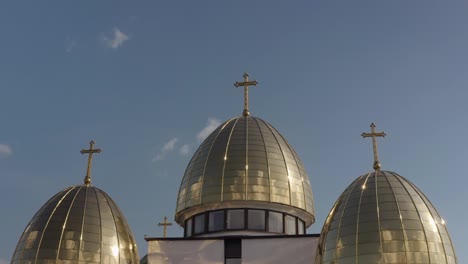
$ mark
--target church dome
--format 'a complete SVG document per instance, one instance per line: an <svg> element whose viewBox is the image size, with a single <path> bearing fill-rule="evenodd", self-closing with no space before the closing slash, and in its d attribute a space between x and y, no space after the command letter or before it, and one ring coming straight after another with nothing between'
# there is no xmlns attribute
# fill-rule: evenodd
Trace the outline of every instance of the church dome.
<svg viewBox="0 0 468 264"><path fill-rule="evenodd" d="M111 264L126 263L138 264L139 260L136 243L130 228L123 214L113 200L103 191L88 184L70 187L56 194L39 209L25 229L18 243L12 259L12 264L27 263L33 264L38 263L107 263Z"/></svg>
<svg viewBox="0 0 468 264"><path fill-rule="evenodd" d="M454 250L445 222L425 195L412 183L403 177L393 172L377 171L360 176L353 182L349 186L337 200L326 220L322 231L317 253L317 263L448 263L452 264L457 262Z"/></svg>
<svg viewBox="0 0 468 264"><path fill-rule="evenodd" d="M300 159L297 154L282 135L272 126L261 119L247 114L241 117L232 118L221 125L211 133L199 147L193 156L187 167L180 187L175 218L180 225L184 226L186 221L197 214L215 210L242 208L270 210L296 217L308 228L314 221L314 207L311 187L308 176Z"/></svg>

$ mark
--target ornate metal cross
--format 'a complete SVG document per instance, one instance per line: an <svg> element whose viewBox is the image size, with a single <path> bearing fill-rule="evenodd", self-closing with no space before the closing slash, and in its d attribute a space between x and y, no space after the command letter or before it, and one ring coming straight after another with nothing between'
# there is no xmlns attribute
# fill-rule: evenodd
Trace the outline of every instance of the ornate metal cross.
<svg viewBox="0 0 468 264"><path fill-rule="evenodd" d="M87 171L84 181L85 184L88 185L91 183L91 179L90 174L92 162L92 155L95 153L101 153L102 150L99 148L95 149L93 148L95 143L92 139L90 142L90 148L88 149L83 149L80 151L82 155L83 154L89 154L88 158L88 162Z"/></svg>
<svg viewBox="0 0 468 264"><path fill-rule="evenodd" d="M374 156L374 162L373 167L376 171L380 170L381 166L381 165L378 159L378 154L376 137L384 137L386 136L385 132L376 132L375 129L376 125L373 123L370 125L371 129L371 133L363 133L360 135L364 138L368 137L372 137L373 148Z"/></svg>
<svg viewBox="0 0 468 264"><path fill-rule="evenodd" d="M158 223L158 226L163 226L163 237L166 238L167 231L167 227L170 226L172 226L172 223L168 222L167 223L167 218L165 215L164 220L164 222L160 223L162 222Z"/></svg>
<svg viewBox="0 0 468 264"><path fill-rule="evenodd" d="M255 80L251 81L249 81L249 75L246 73L244 73L243 78L244 76L244 81L242 82L235 82L234 85L235 87L244 86L244 105L243 116L249 116L250 114L248 108L248 90L249 86L255 86L259 83Z"/></svg>

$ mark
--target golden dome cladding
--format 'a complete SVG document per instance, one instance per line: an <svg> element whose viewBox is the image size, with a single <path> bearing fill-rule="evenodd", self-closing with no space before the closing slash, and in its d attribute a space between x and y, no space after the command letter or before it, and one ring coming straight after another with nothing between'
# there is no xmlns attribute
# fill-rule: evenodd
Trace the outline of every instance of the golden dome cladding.
<svg viewBox="0 0 468 264"><path fill-rule="evenodd" d="M208 210L239 207L244 208L252 207L278 210L294 214L298 212L308 227L314 220L314 209L312 192L308 176L300 159L297 154L282 135L271 125L259 118L248 116L232 118L221 125L205 139L193 156L186 169L180 188L176 212L176 221L181 224L192 215Z"/></svg>

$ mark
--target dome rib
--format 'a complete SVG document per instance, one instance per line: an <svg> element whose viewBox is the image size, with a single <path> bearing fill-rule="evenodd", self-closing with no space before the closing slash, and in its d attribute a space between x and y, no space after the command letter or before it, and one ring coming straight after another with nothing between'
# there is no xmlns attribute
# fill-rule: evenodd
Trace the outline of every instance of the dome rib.
<svg viewBox="0 0 468 264"><path fill-rule="evenodd" d="M116 231L117 243L117 248L120 249L120 235L119 228L117 225L117 221L113 221L114 226ZM109 203L109 197L103 193L103 197L104 195L106 198L107 207L108 205L113 218L116 219L113 206ZM121 253L119 249L118 252L118 256L116 256L118 259L120 264L120 257Z"/></svg>
<svg viewBox="0 0 468 264"><path fill-rule="evenodd" d="M288 182L289 199L289 203L292 204L291 182L289 173L290 173L286 158L283 148L280 148L281 153L283 158L284 164L287 172ZM268 128L272 134L276 141L278 145L282 146L281 145L278 139L277 135L275 135L276 130L275 132L269 125L265 124Z"/></svg>
<svg viewBox="0 0 468 264"><path fill-rule="evenodd" d="M222 125L209 136L214 138L210 143L208 152L206 160L204 161L202 178L201 179L201 183L199 203L205 203L204 198L207 199L207 196L202 195L205 188L209 188L213 186L213 181L218 175L222 175L224 171L219 171L219 169L223 170L225 168L216 168L216 172L210 165L209 167L209 162L215 160L219 159L221 157L216 157L216 153L219 156L221 150L217 150L213 153L213 147L218 144L219 139L221 134L228 128L231 123L232 119ZM211 197L211 199L214 199L218 201L222 201L222 197L221 193L211 193L211 196L215 196L215 198ZM234 124L231 131L235 128L236 122ZM221 185L220 189L223 187ZM223 180L221 177L221 181Z"/></svg>
<svg viewBox="0 0 468 264"><path fill-rule="evenodd" d="M395 200L399 215L402 215L400 207L399 201L398 201L394 191L394 187L391 185L389 180L388 177L385 176L385 178L389 184L389 185L392 190L393 198L394 196ZM407 236L404 232L403 234L405 237L404 241L403 239L403 244L405 249L404 254L405 252L405 258L408 263L409 259L409 258L407 250L406 251L407 245L407 240L406 236ZM400 216L400 223L402 228L404 228L403 220ZM419 212L417 212L419 218L421 218ZM405 189L409 195L409 193L408 190L405 187ZM402 182L400 180L400 182L402 185L403 186ZM425 233L425 238L427 239L426 235ZM394 176L396 176L392 174L394 173L391 174ZM413 201L414 203L414 200ZM429 248L428 249L429 251Z"/></svg>
<svg viewBox="0 0 468 264"><path fill-rule="evenodd" d="M84 230L84 226L86 217L88 196L88 192L89 188L86 188L84 194L84 198L83 215L81 227L81 234L83 234ZM83 241L84 240L80 239L79 244L79 250L82 251L83 249ZM77 261L80 261L80 256L77 256ZM71 204L70 209L72 208L73 204L72 202L72 206ZM81 186L80 189L81 191ZM62 233L63 235L63 230Z"/></svg>
<svg viewBox="0 0 468 264"><path fill-rule="evenodd" d="M359 203L357 211L357 220L356 229L356 233L359 234L360 215L361 211L362 199L364 191L364 188L360 188L360 194ZM366 186L368 180L370 176L370 174L368 174L365 178L364 182L362 186ZM358 262L357 256L359 255L358 248L357 246L356 248L356 260L357 264ZM359 240L359 236L356 236L356 245L358 245ZM355 187L356 189L356 186Z"/></svg>
<svg viewBox="0 0 468 264"><path fill-rule="evenodd" d="M97 203L98 212L99 216L99 220L100 226L102 226L102 222L101 207L98 201ZM99 200L98 197L97 189L95 188L93 188L94 194L95 196L97 201ZM102 252L102 242L101 244L100 242L99 247L100 252ZM101 263L103 263L102 255L101 253L100 258ZM102 239L102 230L100 230L100 235Z"/></svg>
<svg viewBox="0 0 468 264"><path fill-rule="evenodd" d="M202 203L203 193L203 186L205 182L205 176L208 160L209 162L209 158L208 157L205 161L204 168L203 166L203 171L201 179L201 185L199 197L199 202ZM224 126L222 126L220 130L219 128L218 131L210 146L207 156L210 157L211 151L218 137L221 132L226 126L229 122L230 121L226 122Z"/></svg>
<svg viewBox="0 0 468 264"><path fill-rule="evenodd" d="M130 231L130 227L127 221L123 218L124 214L117 205L113 202L111 203L112 200L108 194L102 191L100 191L106 198L107 203L111 210L111 212L115 220L114 224L116 228L117 237L119 258L119 263L124 264L126 263L122 263L122 255L126 257L134 251L136 251L136 244L134 239ZM124 246L129 246L126 254L125 252L127 248ZM133 263L138 264L139 262ZM138 262L138 255L137 260Z"/></svg>
<svg viewBox="0 0 468 264"><path fill-rule="evenodd" d="M298 168L298 172L301 179L302 195L304 200L304 206L306 209L307 211L306 194L306 189L304 186L304 182L303 180L304 176L302 175L303 173L301 170L301 165L298 161L297 159L299 158L297 154L296 154L294 150L287 142L283 135L282 135L278 133L291 153L294 160L297 168ZM294 155L295 154L297 155Z"/></svg>
<svg viewBox="0 0 468 264"><path fill-rule="evenodd" d="M374 179L375 193L376 202L377 218L378 231L379 235L379 240L380 244L379 246L380 250L382 253L382 255L384 251L383 248L383 242L382 233L380 211L379 202L378 187L378 180L376 179ZM381 171L377 171L376 174L380 172ZM384 178L388 181L387 177ZM395 195L394 193L393 195ZM400 220L401 222L401 219Z"/></svg>
<svg viewBox="0 0 468 264"><path fill-rule="evenodd" d="M414 198L413 198L408 190L408 189L402 181L402 180L397 177L396 177L408 194L411 199L413 203L415 203ZM431 215L432 218L435 219L435 217L432 211L428 205L427 204L428 200L423 202L425 206L428 210ZM447 255L446 247L445 246L445 242L444 244L442 240L442 245L444 252L445 261L448 262ZM425 226L423 225L422 227L424 231L424 236L427 241L427 234ZM440 229L436 224L437 232L441 238L442 236ZM420 213L417 210L418 217L422 220ZM430 253L429 244L427 244L427 249ZM392 172L389 172L394 176L396 175ZM431 260L431 257L429 253L429 260ZM397 206L399 207L398 200L397 202ZM413 185L412 187L415 188L417 187ZM436 208L432 206L432 204L431 203L431 207ZM426 198L424 194L423 194L425 198ZM403 227L403 222L402 225Z"/></svg>
<svg viewBox="0 0 468 264"><path fill-rule="evenodd" d="M15 259L17 255L23 255L26 247L26 243L21 244L21 242L25 240L25 235L26 237L27 231L31 228L31 224L35 218L36 219L39 215L43 211L39 210L28 223L26 227L23 231L23 232L18 241L17 248L14 253L12 259ZM44 206L49 204L50 203L55 200L55 198L60 194L58 193L48 200ZM19 249L21 252L20 254L18 251Z"/></svg>
<svg viewBox="0 0 468 264"><path fill-rule="evenodd" d="M270 203L272 199L271 198L272 194L270 190L271 190L272 186L271 179L271 174L270 163L267 155L266 160L268 176L267 178L268 178L269 196L269 201ZM259 119L255 118L254 119L259 129L261 137L262 137L262 141L265 142L265 137L258 120ZM264 147L265 153L268 153L266 144L264 142Z"/></svg>
<svg viewBox="0 0 468 264"><path fill-rule="evenodd" d="M441 229L439 224L436 224L437 229L439 234L442 238L442 244L444 248L446 255L450 253L451 254L455 256L455 252L454 252L452 240L449 234L447 229ZM434 218L436 214L440 219L440 214L427 197L423 192L422 199L424 200L425 204L428 208L430 213L433 218ZM451 252L447 252L447 247L445 242L448 242L452 247L448 248L452 251ZM445 234L448 239L448 241L444 241L445 237L443 234ZM415 187L410 181L410 183L413 187L417 189L416 185Z"/></svg>
<svg viewBox="0 0 468 264"><path fill-rule="evenodd" d="M249 155L249 136L249 118L245 118L245 162L246 165L244 167L245 172L245 176L244 191L245 195L244 199L247 200L249 196L248 197L248 192L249 172L249 167L248 169L249 161L248 157Z"/></svg>
<svg viewBox="0 0 468 264"><path fill-rule="evenodd" d="M43 239L49 225L50 221L53 217L57 209L63 201L70 193L72 191L76 188L72 187L57 203L54 207L53 211L50 215L48 220L42 232L38 247L37 248L35 259L35 263L37 262L39 253L41 248ZM56 259L58 259L61 241L59 241L59 244L57 252ZM72 204L74 204L73 203L81 188L76 191L76 192L74 196ZM64 226L68 218L68 213L70 212L71 206L70 206L69 210L68 210L66 219L64 221ZM65 229L62 229L61 236L63 235L63 230Z"/></svg>
<svg viewBox="0 0 468 264"><path fill-rule="evenodd" d="M68 223L69 216L77 197L83 187L84 186L79 186L79 187L74 195L70 205L67 211L67 214L64 220L64 222L62 230L60 237L59 243L56 256L56 262L58 262L60 254L62 241L63 237L63 233L65 232ZM62 198L62 200L66 198L68 194ZM74 186L73 189L76 189L77 187L78 186ZM79 261L79 256L77 256L77 261ZM81 249L81 244L82 242L80 240L80 247ZM39 246L38 249L38 253L40 249L40 247ZM83 214L84 216L84 212L85 208L83 210ZM57 208L59 205L60 204L57 204ZM53 215L52 213L51 217L51 219ZM36 261L37 263L37 259L36 257ZM79 233L82 233L82 229L81 232ZM82 228L83 230L83 225Z"/></svg>
<svg viewBox="0 0 468 264"><path fill-rule="evenodd" d="M411 199L413 203L415 203L414 199L402 180L398 177L396 177L408 194ZM433 219L435 218L435 216L432 211L431 208L436 208L431 204L430 208L427 204L429 200L425 200L427 201L424 201L424 205L427 209ZM446 246L445 248L445 243L442 243L442 248L443 246L445 260L448 262L447 255ZM422 225L422 228L424 232L424 236L427 241L428 238L426 229L424 225ZM442 235L440 231L440 228L436 225L438 235L442 237ZM417 213L420 220L422 220L422 218L420 213L417 209ZM427 248L428 252L430 252L429 244L427 244ZM413 189L417 189L417 187L413 185L411 186ZM390 172L394 177L396 173L391 172ZM429 260L431 261L431 256L429 253ZM421 191L421 195L422 193L425 199L426 198L425 196ZM397 204L398 206L398 202L397 200Z"/></svg>
<svg viewBox="0 0 468 264"><path fill-rule="evenodd" d="M222 177L221 180L221 202L224 201L224 179L225 175L226 163L227 159L226 159L228 151L230 144L231 138L235 127L239 119L235 119L234 123L229 134L229 136L227 142L223 159ZM234 119L232 119L227 122L230 122Z"/></svg>
<svg viewBox="0 0 468 264"><path fill-rule="evenodd" d="M347 205L355 187L357 185L358 181L356 181L353 186L350 190L343 209L341 213L340 220L338 224L338 229L335 240L336 240L335 245L336 249L338 246L338 239L340 235L341 231L342 222L344 214L346 210L347 209L345 209ZM332 212L336 210L337 209L339 209L335 207L338 206L339 202L339 200L338 199L335 203L335 205L332 210ZM335 250L334 257L335 259L336 257L336 252ZM325 237L321 236L321 239L325 239ZM320 242L319 247L321 244ZM340 204L339 206L341 206Z"/></svg>
<svg viewBox="0 0 468 264"><path fill-rule="evenodd" d="M177 206L179 206L182 195L183 197L184 207L187 200L187 191L185 191L185 193L181 195L182 190L184 187L184 182L186 179L184 178L186 177L182 178L179 190L179 194L177 200ZM198 151L197 149L192 157L189 162L191 165L194 160ZM184 175L191 172L189 172L189 167L188 165L184 172Z"/></svg>

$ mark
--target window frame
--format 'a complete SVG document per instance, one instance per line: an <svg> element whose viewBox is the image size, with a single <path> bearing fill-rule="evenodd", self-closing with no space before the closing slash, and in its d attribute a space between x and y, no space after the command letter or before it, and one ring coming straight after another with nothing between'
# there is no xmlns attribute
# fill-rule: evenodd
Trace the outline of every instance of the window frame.
<svg viewBox="0 0 468 264"><path fill-rule="evenodd" d="M220 232L239 231L249 231L271 233L285 235L307 235L305 221L296 216L286 213L274 210L263 209L253 208L230 208L228 209L213 210L204 212L194 215L185 221L184 228L184 237L188 238L195 237L200 235ZM262 211L264 215L263 229L249 229L249 211ZM243 211L243 228L236 228L228 229L228 217L229 211ZM217 212L223 212L223 228L220 230L214 230L210 231L209 227L210 215ZM274 213L281 214L282 224L282 232L278 233L277 231L271 231L270 226L270 213ZM286 234L287 226L286 219L290 217L294 218L295 230L295 234ZM195 228L197 221L195 220L196 218L204 220L204 224L203 231L199 232L195 232ZM299 234L299 227L300 223L303 227L303 234ZM191 222L191 234L188 234L188 226L190 220Z"/></svg>

